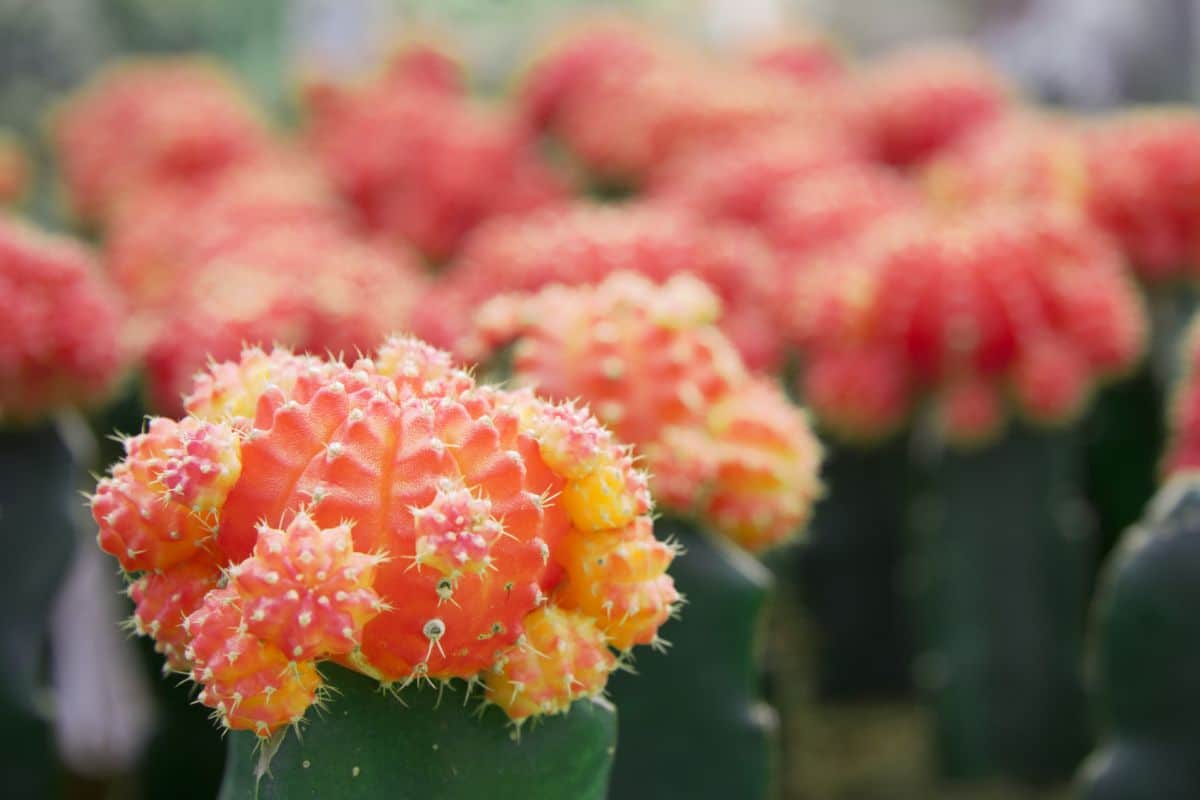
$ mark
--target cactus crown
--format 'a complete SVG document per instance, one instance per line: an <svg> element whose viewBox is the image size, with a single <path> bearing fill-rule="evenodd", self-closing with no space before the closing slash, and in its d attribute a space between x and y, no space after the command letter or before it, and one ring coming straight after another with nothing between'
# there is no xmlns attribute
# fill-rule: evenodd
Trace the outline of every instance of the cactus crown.
<svg viewBox="0 0 1200 800"><path fill-rule="evenodd" d="M91 252L73 240L44 233L18 219L0 214L0 371L0 424L33 422L62 407L97 402L109 396L131 355L123 337L121 302L116 292L108 285Z"/></svg>
<svg viewBox="0 0 1200 800"><path fill-rule="evenodd" d="M720 311L716 297L699 280L681 274L658 286L638 274L616 273L595 286L550 287L535 295L499 297L482 308L478 320L482 339L493 344L515 340L513 371L518 381L556 398L583 398L619 437L636 445L653 475L652 488L659 501L680 514L708 519L718 530L749 550L758 551L801 532L819 488L816 471L821 452L802 412L790 405L776 388L751 375L714 323Z"/></svg>
<svg viewBox="0 0 1200 800"><path fill-rule="evenodd" d="M449 356L416 340L392 338L371 357L349 364L276 351L247 350L239 361L214 365L198 378L182 421L154 418L143 433L126 440L126 457L100 483L91 503L101 546L137 577L131 588L137 629L154 637L172 669L188 672L224 726L266 734L301 720L306 709L324 697L319 662L332 660L371 676L395 691L414 683L460 679L484 686L484 696L518 722L531 715L561 713L574 699L602 692L607 675L635 644L651 644L679 599L665 571L675 552L652 536L646 480L627 452L584 410L481 385L450 364Z"/></svg>
<svg viewBox="0 0 1200 800"><path fill-rule="evenodd" d="M857 251L859 260L852 272L828 263L799 276L796 302L807 325L797 335L809 360L803 391L826 425L847 438L871 439L885 435L903 422L916 397L932 393L939 427L951 440L966 443L988 438L1002 428L1008 403L1037 423L1055 425L1070 422L1082 411L1093 383L1131 367L1143 350L1145 320L1139 297L1121 269L1119 258L1107 239L1070 214L1046 210L991 209L967 220L923 221L908 218L872 232Z"/></svg>

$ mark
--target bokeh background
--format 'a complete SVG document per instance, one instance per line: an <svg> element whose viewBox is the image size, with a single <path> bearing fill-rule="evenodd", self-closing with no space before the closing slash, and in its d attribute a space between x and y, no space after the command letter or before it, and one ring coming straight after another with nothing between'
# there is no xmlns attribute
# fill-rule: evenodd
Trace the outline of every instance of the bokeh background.
<svg viewBox="0 0 1200 800"><path fill-rule="evenodd" d="M649 0L607 4L546 0L0 0L0 125L20 133L33 150L37 178L27 210L48 228L68 229L42 133L47 115L61 98L113 58L132 53L210 52L230 64L274 117L288 124L298 116L297 76L316 73L349 76L376 62L399 37L422 35L445 41L466 65L474 91L502 92L539 40L584 11L601 8L626 10L676 35L721 50L801 22L829 33L862 59L933 39L955 38L972 42L1031 97L1042 103L1091 113L1138 103L1193 103L1200 98L1200 3L1190 0ZM179 701L187 692L157 678L157 657L140 641L125 638L109 623L126 614L110 564L83 538L53 598L16 597L15 603L45 604L53 635L35 659L51 677L44 691L30 702L53 723L57 798L212 798L222 752L222 743L200 713L191 714ZM787 798L1054 798L1071 796L1065 781L1033 787L997 782L962 787L937 778L923 706L909 694L834 702L819 697L810 630L798 598L784 597L774 610L768 648L771 695L784 711L782 790ZM3 653L28 658L20 631L1 630ZM22 757L25 734L17 727L4 731L0 747ZM775 557L777 570L797 570L795 551ZM83 454L85 462L112 458L111 444L101 443L103 455ZM13 481L19 466L7 462L2 480ZM83 434L73 441L83 451L93 446ZM114 427L120 424L122 409L112 411ZM17 535L7 521L4 538Z"/></svg>

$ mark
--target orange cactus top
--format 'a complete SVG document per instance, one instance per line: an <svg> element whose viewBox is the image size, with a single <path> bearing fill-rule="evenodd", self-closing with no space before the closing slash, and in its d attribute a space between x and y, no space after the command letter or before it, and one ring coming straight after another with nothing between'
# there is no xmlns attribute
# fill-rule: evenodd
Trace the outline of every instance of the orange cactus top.
<svg viewBox="0 0 1200 800"><path fill-rule="evenodd" d="M665 571L675 553L653 537L646 479L612 436L581 409L553 405L532 395L478 385L443 353L413 339L391 339L372 356L350 364L277 351L247 351L240 361L216 365L198 379L184 420L153 419L145 432L126 441L126 457L101 481L91 502L102 548L139 576L132 586L137 627L153 636L172 668L188 672L203 688L200 697L228 727L268 733L298 720L323 693L316 664L329 658L394 686L455 678L485 685L487 699L516 719L564 711L574 699L600 693L620 651L656 641L657 629L673 611L679 597Z"/></svg>
<svg viewBox="0 0 1200 800"><path fill-rule="evenodd" d="M623 439L635 444L653 476L651 486L657 501L683 515L699 517L745 548L757 552L801 533L819 489L817 473L821 450L802 413L766 380L753 377L714 323L719 314L719 301L702 283L689 276L677 276L658 287L642 276L618 272L595 286L549 287L535 295L499 297L483 307L477 317L481 338L492 345L514 340L513 377L555 398L581 398Z"/></svg>

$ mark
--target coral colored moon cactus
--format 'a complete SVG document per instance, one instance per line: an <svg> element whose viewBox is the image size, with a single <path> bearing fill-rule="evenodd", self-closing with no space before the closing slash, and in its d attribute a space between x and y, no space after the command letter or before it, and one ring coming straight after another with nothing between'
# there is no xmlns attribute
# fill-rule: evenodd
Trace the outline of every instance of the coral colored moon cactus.
<svg viewBox="0 0 1200 800"><path fill-rule="evenodd" d="M352 87L314 83L308 88L309 138L316 155L339 191L353 206L368 229L412 244L434 260L452 256L467 233L490 216L524 213L565 200L565 184L538 158L529 134L520 121L503 110L480 106L465 96L413 81L402 82L386 74L373 81Z"/></svg>
<svg viewBox="0 0 1200 800"><path fill-rule="evenodd" d="M654 476L652 488L659 502L681 515L703 519L744 548L758 552L801 532L820 488L817 476L820 448L802 412L762 379L751 376L728 341L714 325L720 313L720 302L702 283L689 276L676 276L660 286L637 274L617 273L595 286L552 286L535 295L499 297L481 309L478 319L482 339L495 344L514 340L513 373L518 381L556 398L582 398L618 436L637 445Z"/></svg>
<svg viewBox="0 0 1200 800"><path fill-rule="evenodd" d="M92 254L82 244L40 231L15 218L0 216L0 424L32 422L63 406L94 406L109 396L130 355L122 334L122 307L117 293L107 284Z"/></svg>
<svg viewBox="0 0 1200 800"><path fill-rule="evenodd" d="M858 78L866 134L879 160L897 166L912 166L926 160L978 127L995 119L1008 111L1012 101L1012 90L1000 74L975 51L957 46L933 46L926 48L901 51L869 63Z"/></svg>
<svg viewBox="0 0 1200 800"><path fill-rule="evenodd" d="M325 695L319 664L332 660L396 689L424 681L466 680L516 721L565 711L575 699L600 693L621 652L652 642L679 599L665 571L675 553L652 534L646 480L624 448L585 412L542 401L532 394L479 386L443 353L412 339L391 339L371 357L347 364L277 351L248 350L240 361L217 364L199 376L182 421L154 418L144 433L126 440L126 457L101 481L91 502L101 546L134 574L135 625L153 637L172 668L188 672L224 726L265 735L298 721ZM584 558L630 568L596 569Z"/></svg>
<svg viewBox="0 0 1200 800"><path fill-rule="evenodd" d="M484 226L469 239L456 263L433 288L431 295L417 310L413 321L414 331L439 345L456 349L467 359L479 355L463 345L472 312L485 301L504 292L535 291L551 284L583 284L600 282L615 271L633 271L659 282L686 271L705 281L720 297L726 311L720 325L752 368L766 368L776 365L781 357L778 333L770 314L775 265L769 249L751 229L706 223L681 210L640 205L620 207L580 205L571 208L548 210L522 218L499 219Z"/></svg>
<svg viewBox="0 0 1200 800"><path fill-rule="evenodd" d="M949 223L906 220L869 236L858 251L860 262L851 272L832 264L802 277L795 318L802 323L796 334L808 357L804 392L823 421L849 438L873 438L894 430L915 397L932 393L942 432L960 443L990 438L1002 427L1010 405L1041 426L1064 425L1078 417L1094 384L1130 368L1142 354L1146 324L1140 300L1108 239L1068 213L1034 209L998 209ZM876 419L874 409L888 412Z"/></svg>
<svg viewBox="0 0 1200 800"><path fill-rule="evenodd" d="M153 183L178 184L203 179L245 159L257 157L269 143L265 125L232 79L217 64L198 58L129 60L101 73L58 108L53 121L53 137L71 207L80 218L89 222L104 222L122 194L134 187Z"/></svg>

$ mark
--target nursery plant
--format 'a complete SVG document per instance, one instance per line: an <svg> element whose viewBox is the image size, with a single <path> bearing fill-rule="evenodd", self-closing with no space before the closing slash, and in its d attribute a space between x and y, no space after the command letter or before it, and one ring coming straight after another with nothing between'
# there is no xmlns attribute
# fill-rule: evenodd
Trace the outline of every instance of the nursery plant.
<svg viewBox="0 0 1200 800"><path fill-rule="evenodd" d="M912 518L912 606L919 643L916 676L932 699L939 757L946 775L968 778L1000 773L1032 779L1047 779L1070 770L1087 742L1079 659L1092 552L1079 498L1082 464L1076 424L1096 383L1130 368L1141 354L1145 324L1140 300L1108 242L1075 216L1046 209L995 208L961 219L902 219L873 233L850 271L832 263L805 276L800 297L808 304L807 367L802 378L803 393L819 417L832 427L862 432L868 422L883 430L914 413L925 483Z"/></svg>
<svg viewBox="0 0 1200 800"><path fill-rule="evenodd" d="M671 570L687 602L682 620L666 624L661 652L640 654L631 665L636 674L615 676L612 694L620 710L620 742L612 786L612 797L769 797L776 783L776 716L760 695L765 614L773 589L770 574L752 555L797 537L803 529L817 495L820 448L804 416L769 380L752 376L716 325L720 305L712 291L692 276L676 276L659 285L634 273L616 273L594 286L551 286L536 294L500 296L479 311L476 338L467 348L483 356L501 346L510 346L512 379L554 398L581 398L621 438L632 443L653 477L649 487L663 513L655 529L671 536L683 551Z"/></svg>
<svg viewBox="0 0 1200 800"><path fill-rule="evenodd" d="M675 551L654 537L646 479L623 447L585 410L482 385L451 365L449 356L416 340L396 338L352 363L250 348L238 361L217 363L198 375L181 420L157 417L124 443L126 455L99 484L91 502L101 545L130 577L134 630L153 638L169 669L189 676L229 739L230 757L222 795L227 798L312 796L376 797L381 790L460 796L604 797L614 744L614 711L600 699L609 675L673 613L679 597L666 571Z"/></svg>

